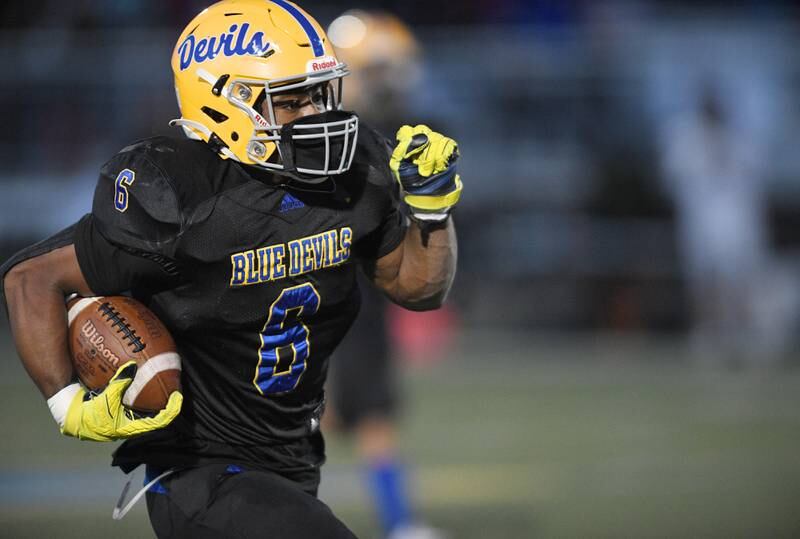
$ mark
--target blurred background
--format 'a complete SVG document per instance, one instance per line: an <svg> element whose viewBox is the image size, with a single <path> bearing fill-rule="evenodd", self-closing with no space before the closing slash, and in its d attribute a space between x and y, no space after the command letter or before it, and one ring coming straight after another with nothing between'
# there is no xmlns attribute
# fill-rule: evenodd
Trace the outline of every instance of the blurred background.
<svg viewBox="0 0 800 539"><path fill-rule="evenodd" d="M410 486L423 519L454 538L600 537L795 537L800 535L800 372L797 368L800 321L800 114L800 1L513 0L362 0L309 0L300 3L348 49L360 31L353 8L392 13L402 22L401 41L377 41L366 49L390 66L386 93L368 92L373 122L389 136L400 123L427 123L459 140L465 192L455 216L459 237L459 273L446 310L422 316L390 310L385 318L404 395L398 441L412 472ZM207 2L196 0L28 1L3 2L0 14L0 259L65 227L90 209L97 171L105 160L134 140L158 134L176 134L166 123L178 115L168 62L179 31ZM0 331L0 398L6 412L0 416L0 537L76 537L110 530L117 537L151 537L143 503L119 524L109 518L124 477L108 467L111 447L63 439L14 352L5 322ZM377 537L380 529L361 484L352 440L332 432L320 496L362 537ZM387 76L353 56L354 82L345 81L345 100L356 100L365 78Z"/></svg>

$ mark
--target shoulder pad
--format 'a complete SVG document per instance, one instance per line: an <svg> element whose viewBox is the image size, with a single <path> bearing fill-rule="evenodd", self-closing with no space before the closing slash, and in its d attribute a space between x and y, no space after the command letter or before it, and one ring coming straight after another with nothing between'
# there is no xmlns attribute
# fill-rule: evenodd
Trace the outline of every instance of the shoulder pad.
<svg viewBox="0 0 800 539"><path fill-rule="evenodd" d="M212 151L205 142L183 138L159 136L142 140L124 148L102 168L95 197L93 211L98 218L100 230L113 242L128 244L138 249L159 250L172 243L183 229L186 219L200 203L214 196L216 192L225 188L228 181L237 181L229 173L229 164ZM113 235L119 231L125 234L122 238ZM133 182L127 179L133 175Z"/></svg>
<svg viewBox="0 0 800 539"><path fill-rule="evenodd" d="M93 211L99 231L110 241L126 247L169 255L182 226L182 217L179 199L170 177L158 156L173 151L168 144L159 144L159 138L151 139L126 147L101 168L93 203Z"/></svg>
<svg viewBox="0 0 800 539"><path fill-rule="evenodd" d="M389 167L389 161L392 150L391 142L381 133L365 124L360 122L357 152L354 160L356 164L369 169L367 178L370 183L386 186L392 186L396 183Z"/></svg>
<svg viewBox="0 0 800 539"><path fill-rule="evenodd" d="M383 134L370 126L363 122L359 122L359 134L358 143L359 149L370 153L373 158L378 157L382 158L385 155L387 159L391 154L393 148L392 141Z"/></svg>
<svg viewBox="0 0 800 539"><path fill-rule="evenodd" d="M157 167L169 181L181 206L185 210L194 206L199 202L213 195L216 188L220 187L220 177L226 169L225 162L205 142L186 138L160 136L145 139L123 149L120 153L133 153L142 155Z"/></svg>

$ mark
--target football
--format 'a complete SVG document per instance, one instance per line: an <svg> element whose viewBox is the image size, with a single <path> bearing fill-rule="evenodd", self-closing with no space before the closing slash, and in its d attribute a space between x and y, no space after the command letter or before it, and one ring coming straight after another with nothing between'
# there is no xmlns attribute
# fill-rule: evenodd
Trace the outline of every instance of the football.
<svg viewBox="0 0 800 539"><path fill-rule="evenodd" d="M84 386L93 391L103 390L120 366L134 359L138 368L135 378L123 397L123 404L135 411L146 413L154 413L164 408L171 393L180 389L181 362L171 335L161 321L143 304L132 298L121 296L103 296L99 297L77 297L69 300L67 304L69 331L68 338L72 361L80 380Z"/></svg>

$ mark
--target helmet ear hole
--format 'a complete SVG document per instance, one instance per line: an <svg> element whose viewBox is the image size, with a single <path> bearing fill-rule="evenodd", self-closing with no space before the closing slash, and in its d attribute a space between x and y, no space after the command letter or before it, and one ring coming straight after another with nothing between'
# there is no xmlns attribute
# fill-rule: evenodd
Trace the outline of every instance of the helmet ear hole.
<svg viewBox="0 0 800 539"><path fill-rule="evenodd" d="M231 135L231 139L235 142L236 141L238 141L239 137L238 133L234 131Z"/></svg>

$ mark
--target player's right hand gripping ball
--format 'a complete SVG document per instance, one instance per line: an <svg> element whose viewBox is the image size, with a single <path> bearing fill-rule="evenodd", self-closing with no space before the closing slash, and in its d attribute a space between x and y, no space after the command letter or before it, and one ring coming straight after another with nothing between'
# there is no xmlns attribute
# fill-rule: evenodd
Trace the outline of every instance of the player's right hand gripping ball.
<svg viewBox="0 0 800 539"><path fill-rule="evenodd" d="M413 219L428 222L441 222L447 218L451 209L459 200L462 189L461 177L456 173L456 163L459 156L457 143L452 139L444 136L423 125L411 126L403 125L396 134L397 143L390 160L390 168L404 191L404 199L410 209Z"/></svg>
<svg viewBox="0 0 800 539"><path fill-rule="evenodd" d="M175 391L171 394L166 406L153 417L135 417L134 412L122 405L123 395L133 381L137 370L136 361L130 361L119 368L103 391L95 395L81 387L74 397L68 409L61 433L84 440L101 441L112 441L131 437L166 426L179 414L183 400L181 392Z"/></svg>

